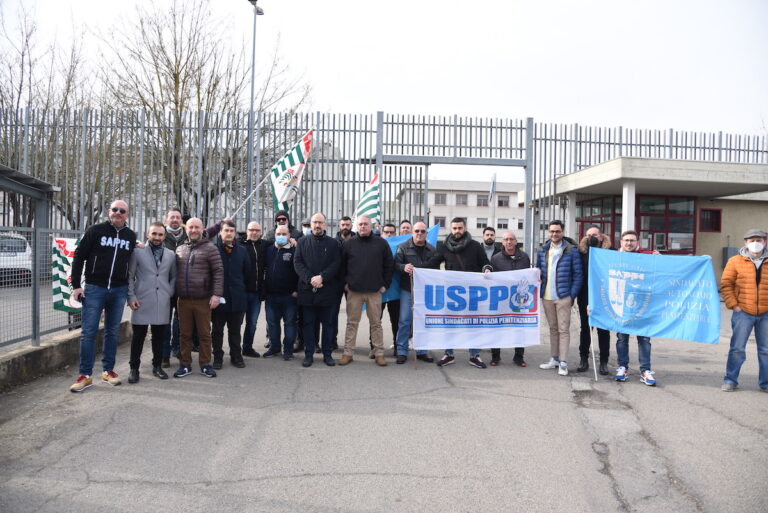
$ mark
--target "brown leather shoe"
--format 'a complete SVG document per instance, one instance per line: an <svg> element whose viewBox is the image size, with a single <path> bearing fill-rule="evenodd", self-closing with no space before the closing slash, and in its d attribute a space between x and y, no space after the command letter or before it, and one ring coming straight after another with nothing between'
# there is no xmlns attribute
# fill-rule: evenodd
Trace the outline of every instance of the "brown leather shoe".
<svg viewBox="0 0 768 513"><path fill-rule="evenodd" d="M377 365L382 366L387 366L387 362L384 356L382 355L378 356L376 356L375 361Z"/></svg>
<svg viewBox="0 0 768 513"><path fill-rule="evenodd" d="M338 362L339 365L346 365L353 361L353 357L352 355L344 354L340 360Z"/></svg>

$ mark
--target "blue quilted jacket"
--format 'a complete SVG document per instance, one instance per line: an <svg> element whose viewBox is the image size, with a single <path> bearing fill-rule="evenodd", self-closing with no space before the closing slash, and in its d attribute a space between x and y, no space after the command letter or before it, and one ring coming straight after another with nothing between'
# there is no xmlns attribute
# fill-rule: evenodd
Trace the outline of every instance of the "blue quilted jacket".
<svg viewBox="0 0 768 513"><path fill-rule="evenodd" d="M583 270L580 255L578 251L578 247L563 240L564 247L562 255L557 263L556 278L557 276L557 295L561 298L568 296L575 299L581 289L583 282ZM541 284L540 294L543 297L547 282L548 276L548 252L552 242L548 242L538 251L537 256L536 267L540 269L542 283Z"/></svg>

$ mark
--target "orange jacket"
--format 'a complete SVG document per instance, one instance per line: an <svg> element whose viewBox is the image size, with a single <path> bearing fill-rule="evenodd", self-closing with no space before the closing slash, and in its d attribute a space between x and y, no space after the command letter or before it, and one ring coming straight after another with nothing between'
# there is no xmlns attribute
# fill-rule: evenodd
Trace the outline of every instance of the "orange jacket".
<svg viewBox="0 0 768 513"><path fill-rule="evenodd" d="M758 285L757 278L757 269L751 259L738 253L729 259L723 272L721 280L721 291L727 308L732 309L737 306L750 315L758 315L768 312L768 270L768 259L764 260L760 267L760 280Z"/></svg>

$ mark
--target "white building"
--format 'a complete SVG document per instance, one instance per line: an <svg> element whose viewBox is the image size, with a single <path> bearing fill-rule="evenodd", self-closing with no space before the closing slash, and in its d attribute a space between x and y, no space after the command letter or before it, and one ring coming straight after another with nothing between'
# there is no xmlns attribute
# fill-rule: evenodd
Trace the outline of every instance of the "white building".
<svg viewBox="0 0 768 513"><path fill-rule="evenodd" d="M429 225L440 224L440 238L450 233L450 220L459 216L466 220L468 229L474 239L480 240L484 227L489 226L496 228L498 240L502 231L513 230L521 242L524 234L523 228L524 210L519 204L519 197L524 189L524 184L497 182L494 200L489 206L488 201L490 185L488 181L429 180L428 185L428 204ZM399 200L419 204L424 202L424 192L406 188L401 193Z"/></svg>

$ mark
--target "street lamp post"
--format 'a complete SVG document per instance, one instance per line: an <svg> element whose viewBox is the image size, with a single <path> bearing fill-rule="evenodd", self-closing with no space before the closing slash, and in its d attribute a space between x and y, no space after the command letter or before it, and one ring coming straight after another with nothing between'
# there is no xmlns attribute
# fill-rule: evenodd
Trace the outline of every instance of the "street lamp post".
<svg viewBox="0 0 768 513"><path fill-rule="evenodd" d="M253 175L254 167L253 163L254 119L255 85L256 41L257 17L264 14L264 10L257 6L257 0L248 0L254 7L253 26L252 51L251 82L250 107L248 122L247 175L247 193L250 195L253 188ZM246 224L250 222L253 210L250 196L246 204ZM260 171L260 133L256 135L257 146L257 171ZM260 209L260 193L256 190L255 199L257 215Z"/></svg>

